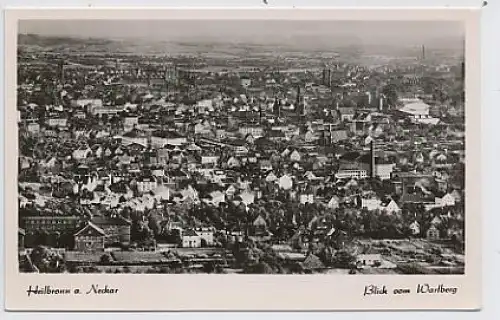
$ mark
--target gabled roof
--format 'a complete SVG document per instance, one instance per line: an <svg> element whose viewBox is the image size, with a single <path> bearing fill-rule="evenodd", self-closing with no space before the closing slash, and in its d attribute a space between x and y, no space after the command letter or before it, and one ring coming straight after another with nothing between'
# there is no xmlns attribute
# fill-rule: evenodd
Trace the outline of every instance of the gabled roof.
<svg viewBox="0 0 500 320"><path fill-rule="evenodd" d="M88 222L88 224L76 233L75 234L74 236L78 236L83 235L84 232L90 229L93 230L98 233L102 236L105 236L106 234L103 229L100 228L93 223L92 222Z"/></svg>
<svg viewBox="0 0 500 320"><path fill-rule="evenodd" d="M194 236L198 236L198 235L195 231L191 229L186 229L188 230L184 230L182 235L184 236L182 237L186 236L190 236L190 237Z"/></svg>
<svg viewBox="0 0 500 320"><path fill-rule="evenodd" d="M303 268L312 270L313 269L321 269L325 267L324 265L318 257L313 254L309 254L304 261L303 263L302 261L302 266Z"/></svg>

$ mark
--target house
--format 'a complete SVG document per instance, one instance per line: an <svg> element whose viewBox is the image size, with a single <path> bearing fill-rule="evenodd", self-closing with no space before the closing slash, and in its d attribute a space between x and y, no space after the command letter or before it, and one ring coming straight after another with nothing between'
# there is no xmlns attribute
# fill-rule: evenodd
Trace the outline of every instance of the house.
<svg viewBox="0 0 500 320"><path fill-rule="evenodd" d="M409 228L413 236L416 236L420 234L420 224L416 221L414 221L414 222L410 224Z"/></svg>
<svg viewBox="0 0 500 320"><path fill-rule="evenodd" d="M248 134L245 138L246 143L250 144L254 144L256 138L251 134Z"/></svg>
<svg viewBox="0 0 500 320"><path fill-rule="evenodd" d="M210 124L206 123L199 123L194 126L194 133L197 135L206 135L211 133L212 131Z"/></svg>
<svg viewBox="0 0 500 320"><path fill-rule="evenodd" d="M187 138L184 136L180 134L175 131L161 131L157 130L159 131L154 131L151 136L151 145L156 148L165 146L166 145L171 145L178 146L182 145L187 144Z"/></svg>
<svg viewBox="0 0 500 320"><path fill-rule="evenodd" d="M361 169L359 165L353 164L341 164L339 168L339 169L335 175L336 178L341 179L351 178L360 179L364 179L368 177L368 173L366 169L362 168Z"/></svg>
<svg viewBox="0 0 500 320"><path fill-rule="evenodd" d="M182 245L183 248L200 248L202 245L202 237L195 231L191 229L186 229L188 230L183 230L181 237Z"/></svg>
<svg viewBox="0 0 500 320"><path fill-rule="evenodd" d="M264 218L260 215L253 221L252 226L252 235L258 236L267 234L267 223Z"/></svg>
<svg viewBox="0 0 500 320"><path fill-rule="evenodd" d="M92 150L88 147L84 147L76 150L72 152L72 158L78 161L81 161L86 159L92 154Z"/></svg>
<svg viewBox="0 0 500 320"><path fill-rule="evenodd" d="M45 120L47 121L45 122L48 127L66 127L67 125L67 118L57 117L51 117Z"/></svg>
<svg viewBox="0 0 500 320"><path fill-rule="evenodd" d="M217 164L219 160L219 156L211 155L202 155L201 158L201 164L204 165L215 165Z"/></svg>
<svg viewBox="0 0 500 320"><path fill-rule="evenodd" d="M462 196L459 191L455 189L451 194L455 200L455 203L463 201L462 200Z"/></svg>
<svg viewBox="0 0 500 320"><path fill-rule="evenodd" d="M227 162L228 169L229 168L236 168L240 167L240 161L235 157L231 157Z"/></svg>
<svg viewBox="0 0 500 320"><path fill-rule="evenodd" d="M342 107L338 108L339 117L342 122L347 121L352 121L355 115L355 111L354 108L348 107Z"/></svg>
<svg viewBox="0 0 500 320"><path fill-rule="evenodd" d="M291 152L291 150L287 148L281 152L281 157L284 158L288 156Z"/></svg>
<svg viewBox="0 0 500 320"><path fill-rule="evenodd" d="M71 105L82 108L87 107L87 106L91 108L100 107L104 106L103 105L103 101L100 99L77 99L79 100L75 100L71 101Z"/></svg>
<svg viewBox="0 0 500 320"><path fill-rule="evenodd" d="M314 203L314 195L311 193L302 193L301 195L300 193L299 200L301 204L311 203Z"/></svg>
<svg viewBox="0 0 500 320"><path fill-rule="evenodd" d="M40 165L43 168L50 169L54 168L59 161L58 161L56 157L51 157L41 162Z"/></svg>
<svg viewBox="0 0 500 320"><path fill-rule="evenodd" d="M225 202L225 194L219 191L214 191L210 193L211 200L207 201L212 204L218 207L221 202Z"/></svg>
<svg viewBox="0 0 500 320"><path fill-rule="evenodd" d="M139 193L144 193L149 192L155 190L158 186L158 182L156 178L152 176L143 176L137 180L137 189Z"/></svg>
<svg viewBox="0 0 500 320"><path fill-rule="evenodd" d="M123 123L125 130L130 130L137 126L139 123L139 117L137 116L127 116L123 119Z"/></svg>
<svg viewBox="0 0 500 320"><path fill-rule="evenodd" d="M234 185L230 185L226 190L225 194L229 197L233 197L235 194L237 190L235 186Z"/></svg>
<svg viewBox="0 0 500 320"><path fill-rule="evenodd" d="M391 213L396 213L401 211L401 210L397 204L394 200L391 200L385 208L384 208L386 212Z"/></svg>
<svg viewBox="0 0 500 320"><path fill-rule="evenodd" d="M92 108L91 109L91 113L96 116L101 117L105 115L111 116L115 116L124 111L125 111L125 106L97 106Z"/></svg>
<svg viewBox="0 0 500 320"><path fill-rule="evenodd" d="M369 112L359 112L355 114L356 115L352 118L351 131L352 132L358 134L365 134L370 125L371 121L371 113Z"/></svg>
<svg viewBox="0 0 500 320"><path fill-rule="evenodd" d="M106 235L105 240L105 245L112 245L116 244L127 245L130 243L131 231L131 221L124 219L120 217L111 217L95 216L91 218L91 222L105 232Z"/></svg>
<svg viewBox="0 0 500 320"><path fill-rule="evenodd" d="M324 264L321 261L317 256L311 253L310 253L301 264L301 267L306 271L310 272L317 271L321 270L325 268Z"/></svg>
<svg viewBox="0 0 500 320"><path fill-rule="evenodd" d="M306 143L310 143L314 141L318 140L318 138L316 134L311 130L307 131L304 137Z"/></svg>
<svg viewBox="0 0 500 320"><path fill-rule="evenodd" d="M368 134L371 136L376 137L380 137L384 132L384 128L382 124L377 123L373 123L369 126L368 130Z"/></svg>
<svg viewBox="0 0 500 320"><path fill-rule="evenodd" d="M301 158L301 157L300 153L296 150L295 150L290 154L289 159L290 157L290 161L295 162L300 162Z"/></svg>
<svg viewBox="0 0 500 320"><path fill-rule="evenodd" d="M260 168L261 170L266 172L272 170L273 168L271 162L268 160L260 160L259 165L260 163Z"/></svg>
<svg viewBox="0 0 500 320"><path fill-rule="evenodd" d="M180 192L182 196L182 199L185 203L186 201L189 202L193 203L196 202L196 204L199 200L199 195L197 190L190 185L189 185L184 189L180 191Z"/></svg>
<svg viewBox="0 0 500 320"><path fill-rule="evenodd" d="M264 128L261 126L240 126L238 130L241 136L245 137L249 134L250 134L255 138L259 138L263 136L264 136Z"/></svg>
<svg viewBox="0 0 500 320"><path fill-rule="evenodd" d="M78 251L103 251L105 246L105 241L106 233L100 228L91 222L90 221L87 225L80 230L74 235L75 241L75 249Z"/></svg>
<svg viewBox="0 0 500 320"><path fill-rule="evenodd" d="M433 225L427 230L426 234L426 238L429 240L439 240L440 236L440 233L438 229Z"/></svg>
<svg viewBox="0 0 500 320"><path fill-rule="evenodd" d="M34 134L38 134L40 131L40 125L37 123L30 123L26 125L26 130L31 133Z"/></svg>
<svg viewBox="0 0 500 320"><path fill-rule="evenodd" d="M270 183L274 182L278 180L277 176L272 172L270 172L266 177L265 181Z"/></svg>
<svg viewBox="0 0 500 320"><path fill-rule="evenodd" d="M82 111L76 111L72 116L73 118L80 119L86 119L86 113Z"/></svg>
<svg viewBox="0 0 500 320"><path fill-rule="evenodd" d="M250 79L246 77L242 77L240 80L240 83L242 87L246 88L250 87L252 83L251 79Z"/></svg>
<svg viewBox="0 0 500 320"><path fill-rule="evenodd" d="M450 193L449 193L444 196L443 197L440 202L442 207L450 206L454 206L456 202L455 197Z"/></svg>
<svg viewBox="0 0 500 320"><path fill-rule="evenodd" d="M339 199L336 197L334 195L328 203L327 206L331 209L335 209L339 208Z"/></svg>
<svg viewBox="0 0 500 320"><path fill-rule="evenodd" d="M381 200L376 198L363 198L361 203L361 207L366 209L369 211L377 210L381 208Z"/></svg>
<svg viewBox="0 0 500 320"><path fill-rule="evenodd" d="M376 253L373 253L369 254L361 254L356 257L356 266L363 269L366 268L374 268L393 269L397 267L397 265L383 259L381 255L381 254Z"/></svg>
<svg viewBox="0 0 500 320"><path fill-rule="evenodd" d="M211 228L204 227L200 228L196 228L195 231L197 235L201 238L201 247L209 247L214 245L214 230Z"/></svg>
<svg viewBox="0 0 500 320"><path fill-rule="evenodd" d="M382 258L380 254L361 254L356 257L356 264L357 266L362 268L371 267L377 267L381 265L382 263Z"/></svg>
<svg viewBox="0 0 500 320"><path fill-rule="evenodd" d="M266 137L268 139L273 142L282 141L287 139L285 132L277 130L271 130L267 132Z"/></svg>
<svg viewBox="0 0 500 320"><path fill-rule="evenodd" d="M348 139L348 135L346 130L331 130L329 134L331 143L335 143L341 141L347 140Z"/></svg>
<svg viewBox="0 0 500 320"><path fill-rule="evenodd" d="M241 198L241 202L245 204L247 206L255 202L256 194L253 192L248 191L244 191L238 196Z"/></svg>
<svg viewBox="0 0 500 320"><path fill-rule="evenodd" d="M237 156L242 156L246 155L249 151L244 145L236 145L232 147L234 151Z"/></svg>
<svg viewBox="0 0 500 320"><path fill-rule="evenodd" d="M59 232L63 233L68 231L73 233L78 226L81 220L81 218L77 216L56 216L58 215L50 216L46 215L42 216L26 216L22 218L23 228L27 233L31 233L41 231L45 231L50 234L51 233Z"/></svg>

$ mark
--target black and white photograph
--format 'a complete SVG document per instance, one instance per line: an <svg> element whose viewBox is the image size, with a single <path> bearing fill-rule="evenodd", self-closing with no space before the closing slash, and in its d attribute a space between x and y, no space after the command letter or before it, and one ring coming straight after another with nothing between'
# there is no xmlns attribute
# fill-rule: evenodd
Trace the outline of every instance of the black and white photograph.
<svg viewBox="0 0 500 320"><path fill-rule="evenodd" d="M460 274L464 272L464 183L465 161L464 27L460 22L300 21L243 21L27 21L20 21L17 54L17 108L19 115L19 268L21 272L60 273L138 273L307 274L311 273L356 274Z"/></svg>
<svg viewBox="0 0 500 320"><path fill-rule="evenodd" d="M466 210L466 201L475 202L465 185L471 159L466 128L471 107L479 113L479 105L469 105L466 24L464 19L369 19L284 19L136 18L59 18L55 19L21 19L17 20L15 102L17 147L11 151L18 164L9 171L16 175L17 207L8 214L16 215L18 274L65 274L67 282L76 275L110 280L125 274L144 277L210 275L221 281L259 275L287 280L334 276L332 281L375 276L357 289L359 297L385 293L386 276L423 276L417 286L394 288L394 294L455 295L461 287L442 280L468 275L468 216L480 214ZM27 295L55 289L31 280ZM100 290L116 290L103 283Z"/></svg>

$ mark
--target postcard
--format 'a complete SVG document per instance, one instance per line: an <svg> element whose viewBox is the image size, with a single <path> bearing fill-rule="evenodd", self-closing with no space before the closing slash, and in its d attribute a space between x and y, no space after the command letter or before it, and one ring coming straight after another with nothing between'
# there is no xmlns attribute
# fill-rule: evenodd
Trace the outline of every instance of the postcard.
<svg viewBox="0 0 500 320"><path fill-rule="evenodd" d="M480 103L479 10L467 9L41 9L11 9L6 12L5 190L6 308L12 311L166 311L427 310L473 310L481 308Z"/></svg>

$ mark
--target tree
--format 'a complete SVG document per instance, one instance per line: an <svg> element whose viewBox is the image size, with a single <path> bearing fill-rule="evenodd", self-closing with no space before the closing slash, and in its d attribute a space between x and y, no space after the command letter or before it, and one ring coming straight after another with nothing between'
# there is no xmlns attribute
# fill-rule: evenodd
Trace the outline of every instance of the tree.
<svg viewBox="0 0 500 320"><path fill-rule="evenodd" d="M37 246L31 251L30 258L34 266L42 273L62 273L65 269L65 265L63 257L58 253L44 246Z"/></svg>
<svg viewBox="0 0 500 320"><path fill-rule="evenodd" d="M161 232L161 227L156 215L152 214L150 214L148 218L148 227L153 233L154 237L157 237Z"/></svg>
<svg viewBox="0 0 500 320"><path fill-rule="evenodd" d="M209 262L204 264L203 267L203 272L206 273L211 273L215 272L216 268L216 266L214 262L212 261Z"/></svg>
<svg viewBox="0 0 500 320"><path fill-rule="evenodd" d="M112 261L113 260L110 254L108 253L103 254L100 258L100 263L106 265L106 264L110 264Z"/></svg>
<svg viewBox="0 0 500 320"><path fill-rule="evenodd" d="M335 266L339 268L346 268L344 269L351 268L355 264L356 258L351 254L344 250L340 251L338 251L335 255L333 261Z"/></svg>
<svg viewBox="0 0 500 320"><path fill-rule="evenodd" d="M274 272L270 265L265 262L259 262L259 263L249 266L246 268L245 269L245 273L256 274L273 274Z"/></svg>

